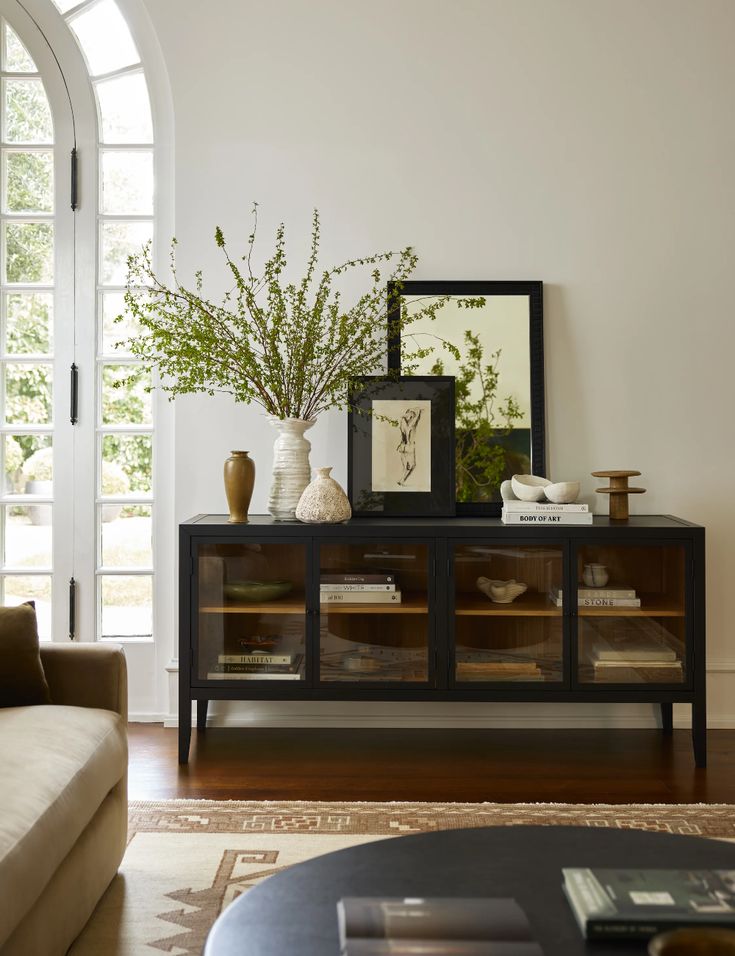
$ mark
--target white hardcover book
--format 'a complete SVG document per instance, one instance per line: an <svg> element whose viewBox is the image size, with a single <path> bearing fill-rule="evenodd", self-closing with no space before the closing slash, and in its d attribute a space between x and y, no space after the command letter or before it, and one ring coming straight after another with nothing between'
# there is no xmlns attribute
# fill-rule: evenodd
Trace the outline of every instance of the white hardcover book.
<svg viewBox="0 0 735 956"><path fill-rule="evenodd" d="M637 598L636 592L633 588L612 586L604 588L592 588L584 586L578 586L577 591L578 598L605 598L614 599ZM554 598L559 598L563 596L563 592L562 588L552 587L550 592Z"/></svg>
<svg viewBox="0 0 735 956"><path fill-rule="evenodd" d="M293 655L275 654L222 654L218 655L218 664L224 664L290 665L293 660Z"/></svg>
<svg viewBox="0 0 735 956"><path fill-rule="evenodd" d="M641 600L638 598L599 598L583 597L579 596L577 602L579 607L613 607L641 608Z"/></svg>
<svg viewBox="0 0 735 956"><path fill-rule="evenodd" d="M594 598L578 597L577 602L578 607L599 607L641 608L641 600L637 598ZM560 608L563 607L563 597L558 595L554 592L549 592L549 599L553 605Z"/></svg>
<svg viewBox="0 0 735 956"><path fill-rule="evenodd" d="M320 603L329 603L366 604L401 604L401 591L385 592L328 592L320 591Z"/></svg>
<svg viewBox="0 0 735 956"><path fill-rule="evenodd" d="M504 508L501 513L501 519L504 524L535 526L548 525L587 525L593 523L593 516L590 512L568 513L544 513L508 512Z"/></svg>
<svg viewBox="0 0 735 956"><path fill-rule="evenodd" d="M589 505L585 503L578 503L558 504L547 502L504 501L503 508L509 513L589 513Z"/></svg>
<svg viewBox="0 0 735 956"><path fill-rule="evenodd" d="M358 592L362 593L383 592L396 592L396 584L320 584L320 592L325 593L337 593Z"/></svg>
<svg viewBox="0 0 735 956"><path fill-rule="evenodd" d="M263 673L253 672L247 673L237 672L233 673L211 672L207 674L207 680L225 680L229 681L234 680L298 680L302 679L302 675L298 673Z"/></svg>
<svg viewBox="0 0 735 956"><path fill-rule="evenodd" d="M682 665L680 661L664 661L656 659L652 659L642 660L633 658L626 660L622 659L613 661L609 660L597 660L593 662L595 669L603 669L628 668L644 667L659 670L680 670Z"/></svg>
<svg viewBox="0 0 735 956"><path fill-rule="evenodd" d="M672 649L664 647L641 646L640 648L603 649L599 648L594 651L594 663L608 663L627 662L631 664L643 662L655 663L668 662L677 662L676 652Z"/></svg>

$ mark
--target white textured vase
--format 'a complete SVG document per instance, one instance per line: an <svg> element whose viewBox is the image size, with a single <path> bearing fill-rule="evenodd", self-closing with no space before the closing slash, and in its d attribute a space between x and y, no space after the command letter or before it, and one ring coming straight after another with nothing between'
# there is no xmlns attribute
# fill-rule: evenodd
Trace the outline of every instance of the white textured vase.
<svg viewBox="0 0 735 956"><path fill-rule="evenodd" d="M346 494L338 482L330 477L331 467L316 468L316 478L304 490L296 510L296 518L305 523L338 523L348 520L352 513L350 504Z"/></svg>
<svg viewBox="0 0 735 956"><path fill-rule="evenodd" d="M269 513L278 520L294 520L297 506L304 490L310 481L311 473L309 460L310 442L304 437L304 433L315 424L315 420L281 419L271 417L270 422L279 431L274 446L272 482L268 506Z"/></svg>

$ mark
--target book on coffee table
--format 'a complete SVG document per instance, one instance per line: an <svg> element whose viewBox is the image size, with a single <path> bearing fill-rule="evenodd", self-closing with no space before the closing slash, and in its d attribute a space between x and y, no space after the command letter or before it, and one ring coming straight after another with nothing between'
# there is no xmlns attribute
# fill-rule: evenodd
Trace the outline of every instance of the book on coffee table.
<svg viewBox="0 0 735 956"><path fill-rule="evenodd" d="M563 868L563 890L584 936L589 939L618 938L647 939L662 931L685 927L705 926L735 928L735 871L721 870Z"/></svg>
<svg viewBox="0 0 735 956"><path fill-rule="evenodd" d="M544 956L534 939L526 915L514 899L498 898L395 898L353 897L340 900L337 904L341 952L345 956L372 956L422 954L434 956Z"/></svg>

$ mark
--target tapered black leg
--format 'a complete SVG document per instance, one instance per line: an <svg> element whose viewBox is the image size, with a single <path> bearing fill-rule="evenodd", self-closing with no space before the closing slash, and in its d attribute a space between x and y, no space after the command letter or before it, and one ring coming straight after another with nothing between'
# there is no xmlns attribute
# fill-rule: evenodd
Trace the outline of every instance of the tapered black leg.
<svg viewBox="0 0 735 956"><path fill-rule="evenodd" d="M660 707L662 726L662 731L664 735L671 735L673 732L673 704L670 702L660 702Z"/></svg>
<svg viewBox="0 0 735 956"><path fill-rule="evenodd" d="M209 700L197 700L197 730L202 731L206 730L206 725L208 706Z"/></svg>
<svg viewBox="0 0 735 956"><path fill-rule="evenodd" d="M191 700L187 694L180 694L179 705L179 764L188 764L191 733L191 719L192 715Z"/></svg>
<svg viewBox="0 0 735 956"><path fill-rule="evenodd" d="M704 703L694 703L692 706L692 737L695 761L696 766L703 768L707 766L707 746L706 709Z"/></svg>

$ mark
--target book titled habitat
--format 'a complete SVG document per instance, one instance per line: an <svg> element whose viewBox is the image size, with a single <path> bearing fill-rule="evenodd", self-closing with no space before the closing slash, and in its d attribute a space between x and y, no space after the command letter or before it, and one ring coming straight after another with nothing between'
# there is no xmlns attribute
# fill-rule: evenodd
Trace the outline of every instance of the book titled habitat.
<svg viewBox="0 0 735 956"><path fill-rule="evenodd" d="M565 868L563 888L583 935L589 939L623 937L634 939L646 939L662 931L683 927L702 926L735 927L735 870L629 869Z"/></svg>

